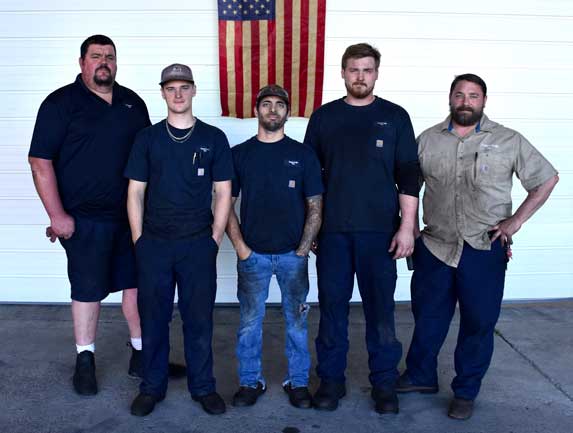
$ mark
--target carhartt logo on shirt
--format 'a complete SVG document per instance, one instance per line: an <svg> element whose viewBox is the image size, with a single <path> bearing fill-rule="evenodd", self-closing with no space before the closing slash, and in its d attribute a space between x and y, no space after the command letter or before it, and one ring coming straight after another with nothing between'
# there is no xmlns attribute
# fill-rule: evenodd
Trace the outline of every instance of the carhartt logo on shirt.
<svg viewBox="0 0 573 433"><path fill-rule="evenodd" d="M204 147L200 147L200 150L204 153L206 153L210 151L210 148Z"/></svg>
<svg viewBox="0 0 573 433"><path fill-rule="evenodd" d="M378 121L375 123L379 126L385 126L389 124L386 122L378 122Z"/></svg>
<svg viewBox="0 0 573 433"><path fill-rule="evenodd" d="M377 140L376 141L376 147L379 148L383 148L384 142L383 140L379 139Z"/></svg>
<svg viewBox="0 0 573 433"><path fill-rule="evenodd" d="M128 104L127 103L123 104L128 108L130 109L134 106L132 104Z"/></svg>
<svg viewBox="0 0 573 433"><path fill-rule="evenodd" d="M295 188L296 186L296 181L294 180L289 180L288 186L290 187L288 188Z"/></svg>
<svg viewBox="0 0 573 433"><path fill-rule="evenodd" d="M204 176L204 168L198 168L197 175L200 176Z"/></svg>
<svg viewBox="0 0 573 433"><path fill-rule="evenodd" d="M299 161L293 160L287 160L287 163L292 166L297 166L299 165Z"/></svg>

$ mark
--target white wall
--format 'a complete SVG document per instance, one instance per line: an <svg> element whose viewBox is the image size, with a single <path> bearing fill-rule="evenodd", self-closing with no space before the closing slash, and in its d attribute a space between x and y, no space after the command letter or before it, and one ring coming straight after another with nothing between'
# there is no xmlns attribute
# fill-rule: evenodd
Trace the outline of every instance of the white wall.
<svg viewBox="0 0 573 433"><path fill-rule="evenodd" d="M573 297L573 193L573 155L568 150L573 143L573 79L573 2L565 0L520 0L467 2L418 0L402 2L327 0L324 102L343 96L344 89L339 72L339 60L346 45L366 40L379 48L383 56L377 94L404 106L410 112L417 133L443 119L447 113L447 94L453 75L471 71L484 77L489 87L487 113L492 119L522 132L559 169L561 180L550 200L516 236L514 259L509 266L505 299ZM0 302L65 302L70 299L63 250L43 237L48 220L33 188L26 157L38 105L48 93L72 81L79 70L77 63L81 41L93 33L109 34L118 46L119 82L137 91L147 102L153 122L161 119L166 112L157 87L161 68L176 61L192 65L199 91L193 107L200 118L224 129L233 145L254 134L255 121L220 118L218 75L217 18L215 1L143 0L80 2L73 0L1 0L0 13ZM227 240L219 256L219 302L235 302L235 256ZM399 277L396 299L409 299L409 274L400 260ZM286 132L294 138L303 139L306 119L290 119ZM310 267L312 284L310 300L317 300L314 262ZM516 181L515 204L526 196ZM269 300L280 300L278 290L274 285ZM107 299L118 302L117 295Z"/></svg>

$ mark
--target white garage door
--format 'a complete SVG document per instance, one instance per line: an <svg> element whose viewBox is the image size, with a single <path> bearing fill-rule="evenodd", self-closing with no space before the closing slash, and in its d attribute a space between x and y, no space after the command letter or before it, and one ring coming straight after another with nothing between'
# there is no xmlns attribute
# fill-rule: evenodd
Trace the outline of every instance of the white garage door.
<svg viewBox="0 0 573 433"><path fill-rule="evenodd" d="M573 220L572 171L573 115L570 108L573 94L573 2L554 0L540 1L526 0L466 2L421 0L402 2L327 0L325 102L344 95L339 62L345 46L365 40L377 46L383 55L377 94L404 106L410 112L417 133L443 119L447 113L447 92L454 75L471 71L483 76L489 87L487 114L493 119L523 133L555 164L562 178L548 204L518 233L507 279L506 299L573 297ZM72 81L78 71L79 44L90 34L101 33L112 36L118 48L119 82L137 91L147 102L154 123L164 117L165 109L157 87L159 72L166 65L178 61L192 65L198 87L194 110L199 117L224 129L233 145L255 134L255 121L220 118L219 114L216 1L155 1L145 0L82 2L70 0L2 0L0 8L0 302L67 302L69 295L63 249L46 241L43 234L48 220L35 193L26 158L36 112L40 103L51 91ZM235 302L235 255L227 239L218 258L219 288L217 302ZM409 273L401 262L396 299L409 300ZM292 138L303 139L306 119L290 119L286 131ZM311 266L312 286L310 300L317 300L314 262ZM513 197L518 204L525 196L518 183ZM269 300L279 301L279 292L274 285ZM120 300L116 295L107 299L113 302Z"/></svg>

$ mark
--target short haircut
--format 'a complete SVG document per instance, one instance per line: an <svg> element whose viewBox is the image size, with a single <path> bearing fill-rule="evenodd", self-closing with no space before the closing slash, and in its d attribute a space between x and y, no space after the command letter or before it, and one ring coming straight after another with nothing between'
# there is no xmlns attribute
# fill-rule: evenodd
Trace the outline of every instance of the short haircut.
<svg viewBox="0 0 573 433"><path fill-rule="evenodd" d="M84 59L90 45L112 45L117 56L117 51L115 45L112 40L108 37L104 35L96 34L98 35L93 35L89 37L81 44L80 51L81 58Z"/></svg>
<svg viewBox="0 0 573 433"><path fill-rule="evenodd" d="M373 57L375 61L375 69L378 70L380 64L380 60L381 56L379 51L374 47L369 44L365 43L360 43L347 47L343 55L341 63L342 69L345 69L347 64L348 59L355 58L353 59L358 59L366 57Z"/></svg>
<svg viewBox="0 0 573 433"><path fill-rule="evenodd" d="M484 97L487 96L487 87L485 81L480 77L475 74L467 73L460 75L456 76L451 85L450 90L450 97L452 94L454 89L458 82L462 81L466 81L474 83L480 86L482 90Z"/></svg>

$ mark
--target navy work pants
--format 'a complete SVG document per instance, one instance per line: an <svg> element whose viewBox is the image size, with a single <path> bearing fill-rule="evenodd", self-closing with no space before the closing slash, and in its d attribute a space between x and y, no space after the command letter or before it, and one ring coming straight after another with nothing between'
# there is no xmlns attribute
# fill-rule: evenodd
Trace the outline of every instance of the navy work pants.
<svg viewBox="0 0 573 433"><path fill-rule="evenodd" d="M393 234L383 233L324 233L320 234L317 262L320 320L316 346L318 363L316 372L323 382L344 383L348 348L348 325L349 303L352 296L355 273L358 281L366 324L366 343L369 356L370 381L374 387L393 389L398 375L397 366L402 356L402 347L395 335L394 310L394 295L397 275L396 264L388 250Z"/></svg>
<svg viewBox="0 0 573 433"><path fill-rule="evenodd" d="M138 306L141 322L143 347L144 375L140 388L141 392L161 397L165 395L168 381L169 339L169 324L172 317L175 285L178 289L178 307L183 322L184 350L187 368L188 388L193 397L209 394L215 390L215 380L213 376L212 337L213 322L212 315L216 292L216 257L218 250L217 244L209 235L193 239L171 240L162 240L148 237L144 234L135 244L138 273Z"/></svg>
<svg viewBox="0 0 573 433"><path fill-rule="evenodd" d="M408 376L415 384L433 386L438 385L437 368L437 356L448 332L451 320L458 302L460 311L460 325L455 352L455 367L456 375L451 385L456 397L471 400L475 399L478 394L482 380L490 364L493 352L494 338L494 328L499 316L503 294L507 257L500 241L496 240L492 245L490 251L476 250L465 242L460 262L457 268L450 267L438 259L426 248L421 237L416 242L413 260L415 268L411 284L412 309L415 321L415 328L406 362Z"/></svg>

